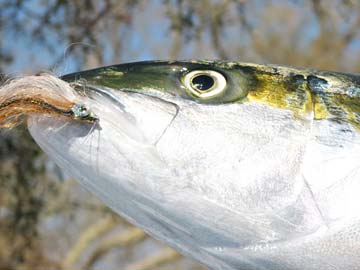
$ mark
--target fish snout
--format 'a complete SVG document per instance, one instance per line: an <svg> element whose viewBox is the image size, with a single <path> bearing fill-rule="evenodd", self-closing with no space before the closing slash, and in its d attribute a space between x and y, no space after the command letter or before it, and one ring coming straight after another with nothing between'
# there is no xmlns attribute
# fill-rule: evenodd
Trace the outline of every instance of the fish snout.
<svg viewBox="0 0 360 270"><path fill-rule="evenodd" d="M100 128L105 122L109 123L129 136L139 142L153 145L157 143L176 117L178 112L178 105L160 98L137 92L117 90L108 89L104 90L100 89L96 89L90 94L89 105L99 119Z"/></svg>

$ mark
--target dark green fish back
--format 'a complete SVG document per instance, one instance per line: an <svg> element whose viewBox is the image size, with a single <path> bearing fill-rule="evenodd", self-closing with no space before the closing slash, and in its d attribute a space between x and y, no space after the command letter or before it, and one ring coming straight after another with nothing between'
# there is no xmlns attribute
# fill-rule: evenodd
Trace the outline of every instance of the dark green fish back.
<svg viewBox="0 0 360 270"><path fill-rule="evenodd" d="M279 108L292 110L299 117L311 115L315 120L326 119L349 123L360 130L360 75L356 75L327 71L322 71L311 69L269 65L261 65L248 63L221 61L193 61L149 61L116 65L66 75L62 78L67 81L72 82L80 79L85 80L90 84L102 85L109 88L131 90L142 92L152 89L176 95L202 103L211 104L258 102ZM193 70L214 70L223 74L228 80L227 90L221 95L210 99L202 100L186 93L180 79Z"/></svg>

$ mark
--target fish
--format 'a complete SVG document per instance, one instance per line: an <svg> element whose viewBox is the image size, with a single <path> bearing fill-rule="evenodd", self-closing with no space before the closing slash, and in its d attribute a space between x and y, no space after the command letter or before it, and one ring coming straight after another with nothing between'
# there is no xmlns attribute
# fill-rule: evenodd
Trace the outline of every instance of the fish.
<svg viewBox="0 0 360 270"><path fill-rule="evenodd" d="M360 269L360 75L303 68L224 61L198 61L148 61L108 66L69 74L60 78L81 95L81 102L95 114L98 120L91 124L50 115L34 114L28 117L27 124L31 134L40 147L60 166L117 213L155 238L211 269L270 270L293 270L298 269L317 270Z"/></svg>

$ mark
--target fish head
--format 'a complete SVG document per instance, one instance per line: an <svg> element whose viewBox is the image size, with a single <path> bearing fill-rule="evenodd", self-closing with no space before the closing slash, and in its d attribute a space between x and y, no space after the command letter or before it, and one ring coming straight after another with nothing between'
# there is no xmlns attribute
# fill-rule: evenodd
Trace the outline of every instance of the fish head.
<svg viewBox="0 0 360 270"><path fill-rule="evenodd" d="M31 134L44 151L62 167L119 214L155 237L209 266L220 269L242 265L248 269L262 269L237 253L231 257L225 250L253 247L262 243L278 242L306 235L322 226L322 216L302 175L303 163L313 118L312 101L307 89L304 72L257 65L226 62L190 61L186 62L145 62L118 65L70 74L63 77L83 98L82 102L94 112L98 120L95 124L63 120L54 117L32 116L28 123Z"/></svg>
<svg viewBox="0 0 360 270"><path fill-rule="evenodd" d="M259 83L254 76L254 68L237 68L232 65L210 62L144 62L140 63L112 66L68 75L63 78L85 96L84 100L99 119L95 127L89 124L69 123L60 129L52 128L44 128L40 130L49 145L68 145L57 149L63 151L75 151L65 159L76 168L78 162L87 167L86 171L110 172L122 181L138 185L136 191L152 186L158 192L170 192L190 186L216 193L225 182L232 186L235 180L241 186L257 183L266 171L269 179L272 174L279 174L279 165L273 162L285 162L276 158L282 154L272 150L273 142L283 146L276 149L284 149L290 156L292 148L297 152L301 151L297 147L289 147L289 143L300 146L303 141L303 132L306 122L300 119L294 121L294 111L284 110L252 101L249 94ZM62 127L60 121L47 118L41 121L53 122ZM169 183L162 183L165 178ZM41 120L35 119L39 125Z"/></svg>

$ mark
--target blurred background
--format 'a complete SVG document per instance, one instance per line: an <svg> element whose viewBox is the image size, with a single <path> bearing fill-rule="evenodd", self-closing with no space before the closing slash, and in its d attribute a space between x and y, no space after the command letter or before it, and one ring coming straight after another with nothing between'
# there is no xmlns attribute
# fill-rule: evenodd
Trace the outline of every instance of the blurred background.
<svg viewBox="0 0 360 270"><path fill-rule="evenodd" d="M205 0L150 0L146 1L114 0L69 0L0 0L0 79L45 71L59 76L71 72L99 66L133 61L159 59L227 59L238 61L292 65L334 70L353 73L360 72L360 0ZM134 270L147 269L192 270L204 268L149 237L116 215L64 173L42 153L29 136L25 128L18 127L9 131L0 131L0 269L92 270L99 269L121 269Z"/></svg>

